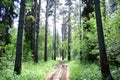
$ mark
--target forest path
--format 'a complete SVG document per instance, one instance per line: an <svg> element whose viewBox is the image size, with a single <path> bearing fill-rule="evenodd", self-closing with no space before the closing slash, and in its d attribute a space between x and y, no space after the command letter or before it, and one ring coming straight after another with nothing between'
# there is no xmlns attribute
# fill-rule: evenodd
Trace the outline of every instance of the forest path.
<svg viewBox="0 0 120 80"><path fill-rule="evenodd" d="M54 71L50 74L48 76L46 79L47 80L69 80L69 71L67 63L61 61L60 63L59 61L59 63Z"/></svg>

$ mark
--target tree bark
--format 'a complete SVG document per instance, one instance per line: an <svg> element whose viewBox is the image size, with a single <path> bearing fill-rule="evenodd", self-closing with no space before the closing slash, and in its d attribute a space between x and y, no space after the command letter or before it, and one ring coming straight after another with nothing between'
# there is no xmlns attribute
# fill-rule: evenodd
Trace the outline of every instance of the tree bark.
<svg viewBox="0 0 120 80"><path fill-rule="evenodd" d="M45 43L44 50L44 61L47 61L47 39L48 27L48 0L47 0L46 5L46 16L45 29L45 40L44 45Z"/></svg>
<svg viewBox="0 0 120 80"><path fill-rule="evenodd" d="M36 28L37 24L36 26L37 21L36 23L37 19L37 14L36 10L37 6L37 0L34 0L34 9L33 7L34 11L33 9L34 13L33 11L34 15L33 13L34 19L32 29L32 57L34 62L37 63L37 59L36 48Z"/></svg>
<svg viewBox="0 0 120 80"><path fill-rule="evenodd" d="M36 9L37 13L37 27L36 25L37 29L36 32L37 30L36 35L36 60L35 60L37 64L38 62L38 48L39 42L38 44L39 39L39 35L40 23L40 14L41 4L41 0L39 0L39 3L37 7L38 11Z"/></svg>
<svg viewBox="0 0 120 80"><path fill-rule="evenodd" d="M34 37L33 35L34 47L34 52L33 50L34 54L33 52L34 57L33 55L34 59L34 62L37 63L38 63L38 59L37 46L37 34L36 34L38 31L38 23L37 25L38 21L38 17L37 14L38 13L37 9L38 7L37 0L34 0L35 4L34 5L34 19L35 17L34 22L34 32L33 33Z"/></svg>
<svg viewBox="0 0 120 80"><path fill-rule="evenodd" d="M53 57L55 61L56 59L56 0L54 0L54 22L53 35L53 56L55 57Z"/></svg>
<svg viewBox="0 0 120 80"><path fill-rule="evenodd" d="M65 52L63 44L64 46L63 42L65 41L65 35L66 37L65 32L66 28L65 27L64 19L64 15L63 14L63 18L62 31L62 60L64 60L64 54Z"/></svg>
<svg viewBox="0 0 120 80"><path fill-rule="evenodd" d="M70 9L71 5L70 2L71 4L71 0L69 0L69 6L67 7L69 7L68 20L68 60L71 60L71 54L70 49L71 37L71 18L70 20L71 14L71 7Z"/></svg>
<svg viewBox="0 0 120 80"><path fill-rule="evenodd" d="M23 32L24 21L25 15L25 1L27 0L21 0L20 7L21 5L20 9L20 13L19 16L20 14L19 19L18 31L17 38L17 43L16 47L17 45L16 50L16 56L15 60L14 73L15 71L17 75L21 73L22 59L22 46Z"/></svg>
<svg viewBox="0 0 120 80"><path fill-rule="evenodd" d="M81 12L81 0L79 0L79 6L80 4L79 9L79 25L80 25L78 29L80 29L79 32L81 42L83 39L83 27L81 23L81 15L82 17ZM80 57L80 61L82 61L82 42L80 48L80 54L79 52Z"/></svg>
<svg viewBox="0 0 120 80"><path fill-rule="evenodd" d="M104 39L104 35L103 30L101 17L100 6L100 1L98 0L94 0L95 2L95 7L96 21L97 26L98 40L99 44L100 58L101 70L103 78L103 79L108 80L114 80L111 75L108 62L107 59L106 51Z"/></svg>

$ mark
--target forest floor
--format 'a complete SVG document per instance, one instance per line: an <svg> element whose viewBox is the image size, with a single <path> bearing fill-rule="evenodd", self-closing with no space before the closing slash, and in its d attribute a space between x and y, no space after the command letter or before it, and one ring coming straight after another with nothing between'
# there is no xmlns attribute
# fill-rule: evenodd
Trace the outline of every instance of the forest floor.
<svg viewBox="0 0 120 80"><path fill-rule="evenodd" d="M45 79L48 80L69 80L69 71L67 63L60 61L58 65L57 65L55 70L49 74L47 78Z"/></svg>

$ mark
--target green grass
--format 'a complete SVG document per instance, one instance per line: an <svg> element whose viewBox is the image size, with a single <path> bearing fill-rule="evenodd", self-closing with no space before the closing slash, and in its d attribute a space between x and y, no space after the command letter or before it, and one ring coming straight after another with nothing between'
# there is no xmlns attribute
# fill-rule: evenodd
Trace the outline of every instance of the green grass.
<svg viewBox="0 0 120 80"><path fill-rule="evenodd" d="M46 62L40 62L37 64L32 63L34 62L24 62L22 67L22 71L20 75L17 75L13 74L13 68L11 68L4 70L0 71L0 80L45 80L45 79L49 74L52 70L54 70L55 67L58 62L59 61L51 61L53 60Z"/></svg>
<svg viewBox="0 0 120 80"><path fill-rule="evenodd" d="M95 64L91 64L87 63L85 64L86 63L81 63L78 61L72 61L68 63L70 71L70 80L102 80L101 77L101 73L99 67Z"/></svg>
<svg viewBox="0 0 120 80"><path fill-rule="evenodd" d="M13 72L13 70L14 64L9 62L8 61L9 65L9 66L4 68L3 70L0 70L0 80L45 80L46 77L55 69L56 65L58 62L59 61L54 61L52 60L47 62L41 61L37 64L34 64L32 61L28 62L23 62L22 69L22 71L20 75L15 75ZM74 61L64 61L67 62L69 67L70 73L70 80L102 80L101 78L101 74L100 67L95 64L96 63L91 64L87 63L81 63L78 61L72 60ZM117 80L120 80L116 78L114 78Z"/></svg>

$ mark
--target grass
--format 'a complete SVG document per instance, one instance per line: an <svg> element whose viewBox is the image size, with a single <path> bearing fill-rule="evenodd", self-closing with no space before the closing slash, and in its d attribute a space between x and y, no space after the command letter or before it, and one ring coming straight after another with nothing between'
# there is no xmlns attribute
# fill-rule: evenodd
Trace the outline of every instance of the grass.
<svg viewBox="0 0 120 80"><path fill-rule="evenodd" d="M46 77L55 69L56 65L58 62L59 61L55 61L51 60L47 62L41 61L37 64L34 64L32 61L28 62L23 62L22 69L22 71L20 75L15 75L13 72L13 67L14 67L13 63L8 62L10 66L6 67L2 70L0 70L0 80L45 80ZM79 61L75 60L71 61L64 61L67 62L69 67L70 73L70 80L102 80L101 74L100 67L94 63L93 64L87 63L80 63ZM115 80L119 80L119 77L118 77L116 78L115 79ZM114 75L118 76L115 74L114 74Z"/></svg>
<svg viewBox="0 0 120 80"><path fill-rule="evenodd" d="M53 60L46 62L40 62L37 64L32 63L34 62L24 62L22 67L22 71L20 75L15 75L13 72L13 68L11 68L4 70L0 71L0 80L45 80L45 79L49 74L55 67L58 62L59 61L51 61Z"/></svg>
<svg viewBox="0 0 120 80"><path fill-rule="evenodd" d="M70 80L102 80L101 75L101 73L99 67L95 64L90 64L88 63L84 64L86 63L81 63L78 61L72 61L68 63L70 71Z"/></svg>

